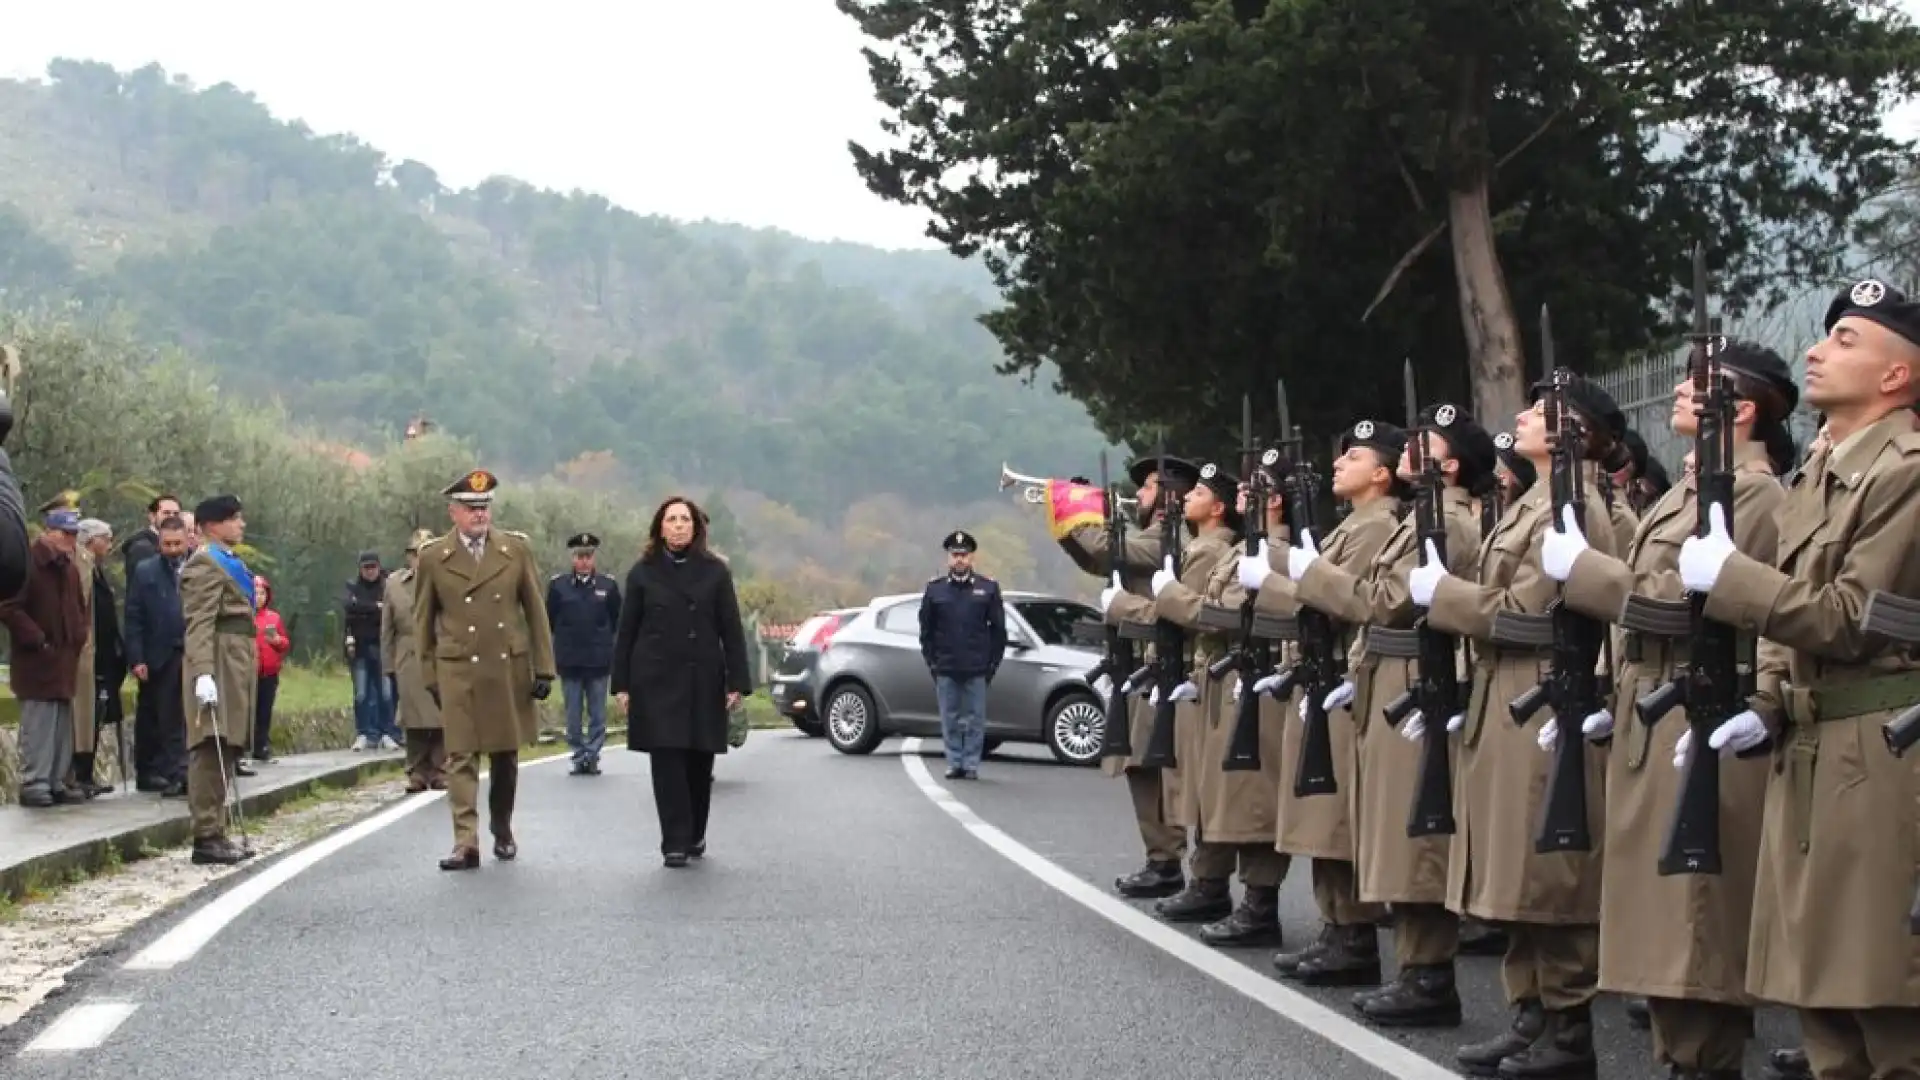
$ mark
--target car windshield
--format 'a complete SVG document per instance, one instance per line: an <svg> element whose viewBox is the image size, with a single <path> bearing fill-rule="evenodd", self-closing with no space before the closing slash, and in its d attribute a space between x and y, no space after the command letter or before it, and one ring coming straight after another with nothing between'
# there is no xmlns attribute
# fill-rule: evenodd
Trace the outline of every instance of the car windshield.
<svg viewBox="0 0 1920 1080"><path fill-rule="evenodd" d="M1039 636L1045 645L1064 645L1072 643L1072 629L1075 624L1089 619L1100 620L1099 612L1084 604L1062 601L1016 601L1013 606Z"/></svg>

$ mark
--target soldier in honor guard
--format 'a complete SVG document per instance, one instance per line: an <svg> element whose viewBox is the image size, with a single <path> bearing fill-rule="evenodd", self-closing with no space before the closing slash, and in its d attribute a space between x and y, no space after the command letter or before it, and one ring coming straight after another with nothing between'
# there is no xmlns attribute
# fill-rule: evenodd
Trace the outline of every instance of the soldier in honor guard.
<svg viewBox="0 0 1920 1080"><path fill-rule="evenodd" d="M445 741L448 794L454 829L454 850L438 863L443 870L467 870L479 867L478 814L479 758L487 755L490 774L488 809L495 859L512 860L519 853L512 829L520 750L538 736L538 703L549 695L555 674L552 637L530 541L524 534L492 527L492 504L499 480L486 470L475 470L445 488L453 530L420 549L414 601L415 633L426 691L440 709Z"/></svg>
<svg viewBox="0 0 1920 1080"><path fill-rule="evenodd" d="M1591 1007L1597 981L1605 753L1585 743L1586 818L1592 850L1537 853L1534 846L1553 758L1539 752L1539 735L1552 710L1541 708L1524 726L1513 723L1506 704L1537 688L1549 657L1546 649L1496 641L1493 621L1501 610L1540 615L1557 596L1560 585L1543 572L1539 554L1542 534L1551 527L1550 440L1537 384L1533 404L1516 417L1514 450L1531 464L1540 479L1512 505L1482 542L1475 579L1456 576L1437 563L1415 567L1407 575L1410 597L1436 629L1471 639L1472 691L1467 711L1448 719L1427 716L1419 727L1441 721L1462 734L1457 771L1456 830L1449 858L1448 906L1459 914L1507 924L1508 940L1501 967L1504 990L1515 1011L1509 1031L1458 1051L1457 1062L1469 1075L1513 1077L1590 1076L1595 1067ZM1610 523L1591 537L1594 548L1613 555L1616 535L1597 485L1599 465L1627 427L1612 397L1590 380L1576 376L1566 390L1563 406L1576 414L1585 430L1585 520ZM1423 733L1407 722L1402 735Z"/></svg>
<svg viewBox="0 0 1920 1080"><path fill-rule="evenodd" d="M1386 1027L1458 1026L1461 1006L1454 966L1460 949L1460 918L1446 907L1450 838L1444 835L1408 836L1409 806L1419 786L1424 752L1421 743L1403 738L1381 718L1382 708L1412 687L1419 677L1419 659L1403 648L1388 650L1389 631L1410 631L1419 613L1407 590L1407 575L1421 560L1417 515L1407 512L1364 569L1298 548L1288 551L1287 572L1299 600L1351 625L1364 625L1350 656L1348 681L1327 697L1328 712L1347 706L1357 745L1357 781L1341 789L1351 811L1358 904L1392 906L1397 980L1355 999L1354 1006L1366 1019ZM1422 462L1436 463L1442 481L1438 510L1445 529L1449 571L1467 579L1475 575L1482 533L1475 495L1491 497L1497 458L1492 436L1460 406L1440 402L1419 415ZM1411 450L1403 450L1395 469L1404 484L1420 482ZM1374 934L1370 926L1350 932L1364 949Z"/></svg>
<svg viewBox="0 0 1920 1080"><path fill-rule="evenodd" d="M551 576L546 593L546 611L553 634L555 659L562 687L573 775L600 775L599 759L606 739L607 707L615 637L619 624L621 596L617 581L597 569L596 558L601 539L588 531L568 537L572 569ZM583 730L583 710L587 722Z"/></svg>
<svg viewBox="0 0 1920 1080"><path fill-rule="evenodd" d="M407 791L445 790L445 748L440 709L425 687L423 658L415 634L414 609L420 550L434 539L430 530L415 530L405 548L405 565L387 577L381 618L380 641L385 674L395 679L398 721L405 734Z"/></svg>
<svg viewBox="0 0 1920 1080"><path fill-rule="evenodd" d="M1185 886L1183 867L1187 844L1185 829L1170 823L1161 769L1140 763L1149 739L1153 712L1145 694L1128 696L1131 757L1104 757L1100 765L1106 776L1122 775L1126 780L1147 860L1139 871L1115 879L1115 890L1124 897L1156 900L1176 894ZM1182 497L1197 482L1199 467L1184 459L1168 455L1161 473L1161 457L1143 457L1128 465L1129 478L1136 487L1136 528L1129 532L1121 559L1121 589L1137 598L1151 599L1150 580L1160 562L1158 541L1154 533L1161 512L1163 483ZM1108 535L1101 526L1085 524L1059 542L1074 563L1096 577L1107 577ZM1118 616L1110 610L1104 618L1114 622ZM1142 661L1152 658L1149 646Z"/></svg>
<svg viewBox="0 0 1920 1080"><path fill-rule="evenodd" d="M1728 764L1720 770L1720 873L1664 875L1656 871L1671 815L1680 798L1681 777L1668 766L1687 727L1682 711L1644 723L1634 706L1637 698L1672 679L1688 662L1688 640L1626 630L1621 635L1613 703L1581 722L1585 738L1611 741L1606 780L1606 869L1601 888L1602 926L1635 928L1629 933L1602 933L1599 972L1601 990L1646 996L1656 1058L1684 1080L1720 1080L1740 1076L1745 1047L1754 1030L1744 975L1767 765L1760 759ZM1577 611L1612 623L1620 620L1630 594L1671 602L1686 598L1678 576L1678 551L1698 525L1698 483L1690 477L1649 509L1622 560L1592 551L1571 519L1543 536L1542 565L1548 576L1566 583L1565 602ZM1731 377L1734 396L1732 475L1738 548L1752 558L1771 562L1778 534L1776 514L1786 496L1767 448L1778 443L1800 394L1785 360L1759 344L1735 342L1713 355L1713 364ZM1699 427L1693 380L1685 377L1676 387L1670 429L1691 439ZM1546 725L1557 736L1558 717Z"/></svg>
<svg viewBox="0 0 1920 1080"><path fill-rule="evenodd" d="M978 545L973 535L958 529L942 541L948 557L948 571L927 581L920 609L920 649L936 686L948 779L976 779L984 750L988 688L1008 647L1004 603L997 581L975 572L971 561Z"/></svg>
<svg viewBox="0 0 1920 1080"><path fill-rule="evenodd" d="M1381 981L1376 924L1384 911L1359 900L1350 797L1356 786L1356 734L1353 724L1329 720L1336 794L1297 796L1293 788L1305 730L1306 706L1302 690L1286 704L1299 721L1286 726L1277 813L1276 848L1287 855L1311 858L1313 890L1323 925L1316 940L1303 948L1275 955L1272 963L1281 976L1312 985L1368 985ZM1303 535L1298 543L1240 559L1237 574L1241 587L1260 590L1256 608L1293 616L1302 604L1288 568L1297 562L1301 571L1321 559L1350 574L1363 574L1397 529L1403 485L1397 470L1408 438L1402 428L1364 418L1342 434L1331 477L1332 496L1352 507L1350 513L1323 537ZM1335 620L1339 654L1347 654L1358 627L1327 608L1316 608ZM1351 702L1356 686L1344 682L1327 694L1326 703L1336 709Z"/></svg>
<svg viewBox="0 0 1920 1080"><path fill-rule="evenodd" d="M257 674L257 637L254 576L232 549L244 539L245 525L242 503L229 493L202 500L194 512L203 540L183 564L178 585L185 628L181 683L187 722L187 795L193 830L193 862L205 864L233 864L251 856L254 852L229 840L227 804L237 765L251 743Z"/></svg>
<svg viewBox="0 0 1920 1080"><path fill-rule="evenodd" d="M1674 764L1696 753L1752 754L1771 749L1747 959L1746 988L1755 998L1796 1006L1810 1072L1820 1079L1920 1076L1920 937L1908 925L1920 855L1920 770L1893 755L1881 729L1891 716L1920 700L1920 665L1914 649L1863 629L1863 609L1874 590L1920 600L1920 559L1916 559L1910 501L1920 494L1920 438L1912 408L1920 398L1920 303L1871 278L1837 295L1825 314L1826 337L1808 350L1803 399L1825 413L1829 448L1813 457L1789 489L1778 517L1779 536L1772 560L1745 555L1722 522L1683 542L1677 555L1680 582L1707 595L1706 615L1763 638L1751 707L1718 726L1704 748L1683 737Z"/></svg>
<svg viewBox="0 0 1920 1080"><path fill-rule="evenodd" d="M1204 595L1210 575L1219 564L1231 558L1240 523L1236 506L1238 481L1212 463L1199 468L1195 483L1181 500L1183 523L1193 537L1182 544L1181 564L1177 567L1163 563L1149 580L1150 598L1127 593L1111 581L1099 598L1103 612L1120 620L1150 624L1161 618L1181 626L1198 657L1188 666L1189 678L1174 689L1176 767L1160 769L1168 821L1175 826L1196 828L1186 886L1155 904L1158 914L1174 922L1209 922L1227 917L1233 909L1229 882L1238 861L1236 845L1209 839L1204 832L1198 776L1206 710L1199 684L1210 681L1204 674L1206 652L1219 653L1219 640L1204 638L1193 623L1182 622L1181 595ZM1149 720L1161 687L1155 685L1149 693ZM1159 596L1168 595L1168 610L1160 609ZM1175 582L1183 587L1180 593L1169 592Z"/></svg>

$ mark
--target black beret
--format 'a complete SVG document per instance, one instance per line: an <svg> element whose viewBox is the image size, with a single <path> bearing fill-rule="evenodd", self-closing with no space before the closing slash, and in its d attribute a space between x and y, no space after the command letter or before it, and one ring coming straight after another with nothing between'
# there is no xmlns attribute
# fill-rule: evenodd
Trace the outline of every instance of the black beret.
<svg viewBox="0 0 1920 1080"><path fill-rule="evenodd" d="M1241 479L1216 463L1208 463L1200 468L1197 475L1197 485L1205 487L1224 503L1226 511L1224 520L1228 527L1237 531L1241 528L1242 517L1236 505Z"/></svg>
<svg viewBox="0 0 1920 1080"><path fill-rule="evenodd" d="M1625 439L1627 424L1624 413L1609 393L1592 380L1575 374L1568 384L1566 393L1567 403L1591 424L1603 431L1616 441ZM1551 385L1543 380L1533 385L1530 400L1538 400Z"/></svg>
<svg viewBox="0 0 1920 1080"><path fill-rule="evenodd" d="M1514 474L1523 491L1532 487L1537 480L1537 473L1532 463L1515 450L1515 436L1509 432L1500 432L1492 437L1498 461Z"/></svg>
<svg viewBox="0 0 1920 1080"><path fill-rule="evenodd" d="M1622 441L1628 453L1634 476L1638 477L1646 475L1648 461L1650 460L1650 449L1639 432L1629 429L1623 436Z"/></svg>
<svg viewBox="0 0 1920 1080"><path fill-rule="evenodd" d="M1726 370L1738 373L1763 384L1779 394L1785 407L1779 418L1783 418L1792 412L1799 402L1799 387L1790 367L1777 352L1758 343L1749 341L1733 341L1714 356L1713 362Z"/></svg>
<svg viewBox="0 0 1920 1080"><path fill-rule="evenodd" d="M229 494L221 494L204 499L195 507L194 514L197 524L204 525L232 520L242 513L242 504L236 496Z"/></svg>
<svg viewBox="0 0 1920 1080"><path fill-rule="evenodd" d="M1837 322L1844 317L1858 317L1875 322L1912 343L1920 344L1920 306L1912 302L1899 290L1876 279L1863 279L1837 295L1828 307L1823 326L1829 334Z"/></svg>
<svg viewBox="0 0 1920 1080"><path fill-rule="evenodd" d="M1162 478L1167 485L1179 489L1190 489L1199 479L1200 467L1191 461L1169 454L1164 458L1167 475ZM1156 455L1148 455L1134 461L1128 467L1129 477L1136 487L1144 485L1147 479L1159 470L1162 459Z"/></svg>
<svg viewBox="0 0 1920 1080"><path fill-rule="evenodd" d="M1406 445L1407 435L1404 430L1391 424L1363 418L1341 434L1339 445L1342 455L1355 446L1363 446L1376 451L1391 469L1398 460Z"/></svg>
<svg viewBox="0 0 1920 1080"><path fill-rule="evenodd" d="M1419 419L1422 425L1436 432L1446 441L1459 465L1458 482L1461 487L1472 490L1493 473L1497 464L1497 454L1493 436L1473 418L1466 409L1447 403L1436 403L1422 410Z"/></svg>
<svg viewBox="0 0 1920 1080"><path fill-rule="evenodd" d="M957 530L943 538L943 548L949 552L971 553L977 551L977 542L972 535L963 530Z"/></svg>

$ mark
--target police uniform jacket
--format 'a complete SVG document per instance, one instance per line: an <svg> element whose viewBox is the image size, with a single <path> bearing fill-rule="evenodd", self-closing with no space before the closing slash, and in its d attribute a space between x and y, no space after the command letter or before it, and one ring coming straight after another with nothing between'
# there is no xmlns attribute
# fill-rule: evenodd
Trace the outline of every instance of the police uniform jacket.
<svg viewBox="0 0 1920 1080"><path fill-rule="evenodd" d="M553 635L556 666L562 675L580 678L600 677L609 674L621 607L621 594L617 583L611 576L596 572L583 577L570 571L552 576L547 587L546 608Z"/></svg>
<svg viewBox="0 0 1920 1080"><path fill-rule="evenodd" d="M925 587L920 613L921 652L932 674L957 678L992 677L1005 654L1007 642L1003 600L997 581L976 573L959 580L946 573L930 580Z"/></svg>

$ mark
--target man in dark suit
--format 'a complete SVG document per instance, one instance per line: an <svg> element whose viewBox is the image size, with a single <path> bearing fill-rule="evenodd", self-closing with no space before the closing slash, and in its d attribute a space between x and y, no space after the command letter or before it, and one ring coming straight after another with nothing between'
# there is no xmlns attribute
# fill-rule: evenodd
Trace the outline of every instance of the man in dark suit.
<svg viewBox="0 0 1920 1080"><path fill-rule="evenodd" d="M159 522L157 552L138 563L128 583L124 643L128 668L138 681L135 738L135 768L137 789L176 798L186 797L186 732L181 670L185 631L178 586L178 574L190 549L189 529L178 514Z"/></svg>

